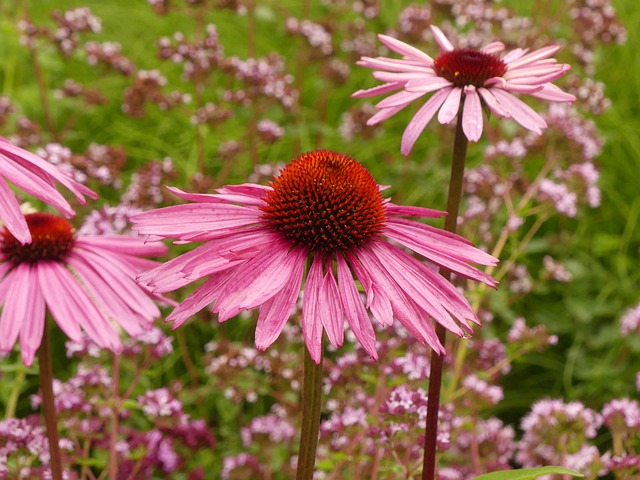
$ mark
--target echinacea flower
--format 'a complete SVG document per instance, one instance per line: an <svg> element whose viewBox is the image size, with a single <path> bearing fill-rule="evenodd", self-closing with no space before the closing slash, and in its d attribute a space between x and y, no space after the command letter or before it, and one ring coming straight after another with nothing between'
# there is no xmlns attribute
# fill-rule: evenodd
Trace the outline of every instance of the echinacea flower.
<svg viewBox="0 0 640 480"><path fill-rule="evenodd" d="M352 96L357 98L370 97L401 90L379 102L376 106L379 110L366 124L373 125L388 119L413 102L428 94L434 93L411 119L403 134L401 145L402 154L407 155L426 126L437 112L440 124L448 124L461 113L463 131L469 141L478 141L483 131L483 105L500 118L511 118L524 127L538 134L548 125L536 112L513 94L528 94L539 99L556 102L573 102L576 98L551 83L565 74L571 67L566 64L559 64L552 56L559 50L560 46L548 46L529 53L527 49L515 49L502 56L496 55L506 47L500 42L494 42L478 50L467 48L455 48L438 27L430 26L441 51L435 59L418 49L386 35L377 36L385 46L402 55L402 59L382 57L363 57L356 64L375 70L372 76L385 84L373 88L356 92Z"/></svg>
<svg viewBox="0 0 640 480"><path fill-rule="evenodd" d="M5 225L9 232L22 244L31 242L31 236L19 203L6 181L10 182L23 191L54 207L68 218L76 215L67 201L56 189L55 182L62 184L72 192L81 204L85 203L84 195L96 199L97 194L85 186L72 179L65 173L45 160L12 144L0 135L0 219Z"/></svg>
<svg viewBox="0 0 640 480"><path fill-rule="evenodd" d="M120 328L130 335L137 335L150 328L153 319L161 315L150 294L135 282L135 277L139 272L157 265L157 262L138 257L163 255L168 249L160 243L145 243L143 239L129 236L75 236L71 224L64 218L46 213L33 213L25 216L32 238L32 243L23 244L5 227L0 236L0 351L9 352L19 338L22 360L25 365L30 366L42 340L45 316L49 313L67 336L77 342L82 340L82 329L100 347L118 351L122 348L119 332Z"/></svg>
<svg viewBox="0 0 640 480"><path fill-rule="evenodd" d="M494 265L497 260L460 237L406 217L438 218L446 213L426 208L395 205L381 196L381 188L363 166L349 157L329 151L321 150L301 155L285 167L269 186L245 184L220 188L213 194L193 194L169 188L177 196L191 203L144 212L133 217L134 230L153 239L172 238L182 243L205 242L200 246L140 276L138 280L157 293L168 292L203 278L204 282L166 318L176 328L211 303L221 323L245 310L259 308L255 337L256 348L264 351L276 340L294 310L303 283L302 334L311 357L317 364L321 356L321 341L324 329L331 344L337 347L343 344L345 318L359 342L373 359L377 357L374 331L367 310L382 324L389 325L396 319L419 341L441 353L445 350L436 337L432 318L459 336L472 332L470 322L478 323L477 317L462 294L431 266L408 254L405 248L461 276L495 286L493 278L467 263ZM356 278L366 296L366 305L362 302Z"/></svg>

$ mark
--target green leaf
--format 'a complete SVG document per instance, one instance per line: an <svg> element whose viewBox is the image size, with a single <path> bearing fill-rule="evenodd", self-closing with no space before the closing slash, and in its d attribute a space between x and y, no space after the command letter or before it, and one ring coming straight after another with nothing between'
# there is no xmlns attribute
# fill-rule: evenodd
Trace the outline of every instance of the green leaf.
<svg viewBox="0 0 640 480"><path fill-rule="evenodd" d="M553 466L547 466L543 467L514 470L509 470L493 472L481 475L474 478L473 480L532 480L544 475L555 474L564 474L576 477L584 477L584 475L575 471L561 467Z"/></svg>

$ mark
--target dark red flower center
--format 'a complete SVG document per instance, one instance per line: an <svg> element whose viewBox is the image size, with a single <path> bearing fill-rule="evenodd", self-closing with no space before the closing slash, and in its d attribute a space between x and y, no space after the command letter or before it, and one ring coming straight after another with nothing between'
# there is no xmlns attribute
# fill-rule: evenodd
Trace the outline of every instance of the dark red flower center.
<svg viewBox="0 0 640 480"><path fill-rule="evenodd" d="M329 253L348 250L363 245L366 241L380 233L386 220L384 203L377 184L368 171L359 163L344 155L324 150L318 150L300 156L285 167L271 184L274 190L268 193L263 219L271 228L283 234L297 245L306 246L315 251Z"/></svg>
<svg viewBox="0 0 640 480"><path fill-rule="evenodd" d="M473 85L477 87L482 87L488 79L502 76L507 70L507 66L498 56L471 49L454 49L454 50L442 53L434 60L434 69L440 76L450 81L457 87L463 87L469 85Z"/></svg>
<svg viewBox="0 0 640 480"><path fill-rule="evenodd" d="M62 260L74 245L73 227L65 218L46 213L32 213L24 216L32 236L32 243L23 245L4 227L0 241L0 250L6 261L18 263L26 262L33 263L43 260Z"/></svg>

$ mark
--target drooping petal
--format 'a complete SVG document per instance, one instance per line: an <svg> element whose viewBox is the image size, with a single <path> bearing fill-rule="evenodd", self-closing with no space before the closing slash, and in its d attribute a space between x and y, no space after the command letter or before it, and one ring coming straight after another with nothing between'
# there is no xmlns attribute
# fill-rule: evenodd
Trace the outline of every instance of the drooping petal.
<svg viewBox="0 0 640 480"><path fill-rule="evenodd" d="M460 103L462 95L462 88L454 88L451 92L447 97L443 104L438 113L438 119L439 123L444 124L449 124L457 115L460 108Z"/></svg>
<svg viewBox="0 0 640 480"><path fill-rule="evenodd" d="M337 267L339 290L345 316L350 327L359 342L372 359L377 360L378 356L376 348L376 340L374 331L363 304L348 266L342 255L337 255Z"/></svg>
<svg viewBox="0 0 640 480"><path fill-rule="evenodd" d="M371 245L372 251L384 267L396 281L400 288L424 310L437 321L458 336L462 336L463 332L439 302L437 298L437 292L430 289L424 289L424 278L416 268L410 262L407 258L400 249L394 248L384 242L377 242Z"/></svg>
<svg viewBox="0 0 640 480"><path fill-rule="evenodd" d="M339 293L338 286L335 280L331 266L329 265L320 286L318 294L320 301L320 307L319 312L322 323L331 344L335 347L342 346L344 341L344 315Z"/></svg>
<svg viewBox="0 0 640 480"><path fill-rule="evenodd" d="M0 175L0 217L11 234L22 244L30 243L32 239L25 219L20 209L20 205L15 197L13 192L2 177Z"/></svg>
<svg viewBox="0 0 640 480"><path fill-rule="evenodd" d="M478 91L484 101L491 111L493 113L498 116L502 118L509 118L510 116L508 110L503 107L491 92L491 89L483 88L479 88Z"/></svg>
<svg viewBox="0 0 640 480"><path fill-rule="evenodd" d="M255 338L256 347L260 350L265 350L278 338L295 307L298 298L305 266L304 260L295 265L283 289L277 294L262 305L256 327Z"/></svg>
<svg viewBox="0 0 640 480"><path fill-rule="evenodd" d="M541 129L547 127L546 122L536 112L523 102L507 92L498 88L491 89L491 91L500 103L510 114L513 119L526 128L538 134L541 134Z"/></svg>
<svg viewBox="0 0 640 480"><path fill-rule="evenodd" d="M11 351L17 340L20 332L24 327L27 315L31 313L30 309L31 298L29 297L30 291L35 288L30 284L35 281L30 275L30 266L24 262L23 264L17 265L14 269L3 281L8 283L7 296L0 317L0 351L6 352Z"/></svg>
<svg viewBox="0 0 640 480"><path fill-rule="evenodd" d="M19 335L21 350L21 356L23 363L27 366L31 366L42 341L46 313L44 298L41 291L41 287L38 282L37 275L33 270L29 274L30 280L28 285L29 289L27 296L27 312Z"/></svg>
<svg viewBox="0 0 640 480"><path fill-rule="evenodd" d="M465 97L462 118L462 125L465 135L469 141L476 142L480 139L483 129L483 114L479 97L474 86L467 86L465 89Z"/></svg>
<svg viewBox="0 0 640 480"><path fill-rule="evenodd" d="M214 302L219 296L221 290L230 276L235 272L231 271L209 278L195 290L172 311L166 319L167 322L173 322L172 327L172 331L185 323L188 319L208 305Z"/></svg>
<svg viewBox="0 0 640 480"><path fill-rule="evenodd" d="M544 85L542 89L532 94L534 97L549 101L558 102L564 102L571 103L577 99L574 95L564 92L560 88L553 84L549 83Z"/></svg>
<svg viewBox="0 0 640 480"><path fill-rule="evenodd" d="M302 331L305 344L313 361L318 365L322 354L322 322L318 312L320 298L319 297L320 286L322 281L322 259L317 255L314 259L307 275L303 298L302 319Z"/></svg>
<svg viewBox="0 0 640 480"><path fill-rule="evenodd" d="M82 334L75 309L67 295L66 289L62 285L58 279L55 271L57 264L54 262L39 262L36 266L35 270L37 274L39 284L47 286L41 290L49 311L62 331L74 342L80 342L82 339Z"/></svg>
<svg viewBox="0 0 640 480"><path fill-rule="evenodd" d="M419 109L407 126L403 134L401 145L401 154L408 155L413 147L418 138L429 122L435 114L451 91L453 87L449 87L438 91Z"/></svg>
<svg viewBox="0 0 640 480"><path fill-rule="evenodd" d="M305 252L299 249L288 252L288 245L282 244L277 247L266 250L246 262L240 272L240 270L227 282L213 311L219 314L219 321L223 321L244 309L249 309L257 307L278 293L285 285L292 272L301 260Z"/></svg>
<svg viewBox="0 0 640 480"><path fill-rule="evenodd" d="M30 171L32 170L42 172L43 176L47 176L63 185L73 193L78 201L82 204L86 203L84 196L95 199L99 197L97 194L85 186L77 182L53 165L41 158L8 142L5 138L0 136L0 151L9 157L16 163ZM38 199L40 196L35 195Z"/></svg>
<svg viewBox="0 0 640 480"><path fill-rule="evenodd" d="M349 258L352 265L357 261L360 261L365 269L371 273L372 280L379 286L379 290L387 296L388 300L392 307L394 316L421 344L430 346L439 353L444 353L444 348L439 341L436 334L433 326L429 320L420 310L415 303L410 300L405 293L398 285L393 277L382 265L377 257L364 249L360 249L356 254L357 260Z"/></svg>

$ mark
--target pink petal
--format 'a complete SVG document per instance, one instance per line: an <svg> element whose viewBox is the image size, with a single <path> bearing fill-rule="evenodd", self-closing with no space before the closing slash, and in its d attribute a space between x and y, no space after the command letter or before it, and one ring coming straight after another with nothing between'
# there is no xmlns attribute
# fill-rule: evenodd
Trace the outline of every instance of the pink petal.
<svg viewBox="0 0 640 480"><path fill-rule="evenodd" d="M175 187L166 186L166 188L172 193L180 198L191 202L202 203L237 203L256 206L261 206L265 203L263 198L266 193L266 189L256 189L250 192L252 194L242 193L236 193L224 194L220 193L214 194L197 194L185 192Z"/></svg>
<svg viewBox="0 0 640 480"><path fill-rule="evenodd" d="M102 311L98 309L94 301L88 294L86 289L72 273L62 264L55 262L51 262L45 269L52 273L52 277L59 283L62 298L55 301L66 302L67 306L78 320L80 324L94 342L103 348L107 348L116 352L120 351L122 346L119 336L114 327L105 317ZM58 324L67 324L67 318L63 318L55 312L50 298L45 293L45 298L52 314ZM38 265L38 270L42 265L42 261Z"/></svg>
<svg viewBox="0 0 640 480"><path fill-rule="evenodd" d="M41 172L29 170L29 163L25 167L5 157L0 154L0 175L4 178L9 179L12 183L25 192L55 207L68 217L73 215L73 210L64 197L56 190L55 186L49 178L43 178L44 174Z"/></svg>
<svg viewBox="0 0 640 480"><path fill-rule="evenodd" d="M493 88L492 92L501 105L508 111L513 119L526 128L536 133L541 134L541 128L546 128L547 124L539 115L523 102L504 90Z"/></svg>
<svg viewBox="0 0 640 480"><path fill-rule="evenodd" d="M565 92L555 85L551 84L544 85L542 90L539 91L532 94L535 97L543 100L557 102L566 102L570 103L576 100L575 96Z"/></svg>
<svg viewBox="0 0 640 480"><path fill-rule="evenodd" d="M370 308L372 314L381 324L389 326L393 324L393 311L391 303L384 290L379 287L372 279L369 273L354 256L348 256L349 264L353 270L356 277L363 286L366 296L366 308Z"/></svg>
<svg viewBox="0 0 640 480"><path fill-rule="evenodd" d="M509 70L521 67L528 64L533 63L540 60L545 59L553 55L560 50L560 46L547 46L532 52L515 60L507 62L503 59L507 65Z"/></svg>
<svg viewBox="0 0 640 480"><path fill-rule="evenodd" d="M0 175L0 218L5 224L10 233L22 244L31 243L32 238L24 216L21 211L20 206L13 192L2 177ZM0 162L4 160L0 158Z"/></svg>
<svg viewBox="0 0 640 480"><path fill-rule="evenodd" d="M423 96L425 93L421 92L415 93L409 92L405 90L400 91L388 97L376 104L376 108L381 109L385 108L402 106L403 107Z"/></svg>
<svg viewBox="0 0 640 480"><path fill-rule="evenodd" d="M28 315L32 312L31 304L30 291L38 289L37 282L31 275L31 269L28 263L23 263L16 266L13 271L8 274L2 281L7 283L7 297L5 300L0 317L0 351L8 352L12 350L20 332L24 326ZM31 343L37 343L34 338ZM35 281L35 285L31 284Z"/></svg>
<svg viewBox="0 0 640 480"><path fill-rule="evenodd" d="M401 73L382 71L375 71L371 73L375 79L379 81L393 83L395 82L404 84L408 81L416 79L421 79L425 74L421 72L401 72Z"/></svg>
<svg viewBox="0 0 640 480"><path fill-rule="evenodd" d="M425 278L415 267L409 259L411 257L403 252L399 249L390 245L385 242L376 242L372 247L372 251L380 261L384 267L395 280L399 287L414 301L431 316L453 333L459 336L463 336L463 332L439 302L437 292L429 288L425 288Z"/></svg>
<svg viewBox="0 0 640 480"><path fill-rule="evenodd" d="M440 28L434 25L429 25L436 41L440 47L442 51L450 51L454 50L454 46L452 44L448 39Z"/></svg>
<svg viewBox="0 0 640 480"><path fill-rule="evenodd" d="M262 305L256 327L255 338L256 348L260 350L266 350L279 336L296 305L300 290L305 267L305 261L295 265L285 286L281 291Z"/></svg>
<svg viewBox="0 0 640 480"><path fill-rule="evenodd" d="M83 196L84 195L94 199L98 198L97 194L85 186L73 180L66 174L53 165L38 156L20 148L12 144L2 137L0 137L0 153L3 153L10 157L14 162L22 166L27 170L41 172L43 176L48 176L62 184L72 192L81 204L87 203ZM34 195L38 198L41 197Z"/></svg>
<svg viewBox="0 0 640 480"><path fill-rule="evenodd" d="M344 315L340 298L337 284L333 275L331 265L329 265L326 273L321 283L318 295L320 302L319 314L324 328L331 344L335 347L342 346L344 341Z"/></svg>
<svg viewBox="0 0 640 480"><path fill-rule="evenodd" d="M502 59L503 62L508 65L509 63L514 61L520 58L528 52L528 49L524 49L519 48L512 50L504 55Z"/></svg>
<svg viewBox="0 0 640 480"><path fill-rule="evenodd" d="M178 305L165 320L168 322L173 322L172 330L174 330L182 325L195 314L216 300L219 296L221 290L228 279L235 272L231 271L230 272L209 278Z"/></svg>
<svg viewBox="0 0 640 480"><path fill-rule="evenodd" d="M442 77L436 76L421 76L423 77L408 81L405 87L407 91L418 93L418 92L427 93L452 86L452 83L448 80Z"/></svg>
<svg viewBox="0 0 640 480"><path fill-rule="evenodd" d="M366 124L369 126L375 125L391 117L405 108L408 104L399 106L387 108L381 110L367 120Z"/></svg>
<svg viewBox="0 0 640 480"><path fill-rule="evenodd" d="M492 93L490 89L480 87L478 91L488 107L492 113L502 118L509 118L510 116L509 112L501 105Z"/></svg>
<svg viewBox="0 0 640 480"><path fill-rule="evenodd" d="M316 255L307 275L303 298L302 321L302 329L303 337L311 358L318 364L322 354L322 322L319 313L319 308L321 299L319 297L320 285L322 281L322 260Z"/></svg>
<svg viewBox="0 0 640 480"><path fill-rule="evenodd" d="M433 59L426 53L414 47L392 37L380 34L377 36L383 44L392 50L409 58L423 62L428 66L433 65Z"/></svg>
<svg viewBox="0 0 640 480"><path fill-rule="evenodd" d="M403 87L403 82L394 82L381 85L368 89L363 89L357 91L350 96L353 98L366 98L380 95L388 93L399 89Z"/></svg>
<svg viewBox="0 0 640 480"><path fill-rule="evenodd" d="M20 341L22 362L27 366L31 366L42 341L46 313L44 298L40 290L40 286L37 281L37 275L33 270L29 274L30 278L29 289L27 293L28 303L28 310L24 318L24 322L19 335Z"/></svg>
<svg viewBox="0 0 640 480"><path fill-rule="evenodd" d="M357 251L357 258L371 275L373 282L378 285L380 291L384 293L388 298L393 310L394 316L421 344L430 346L439 353L444 353L444 348L440 343L435 333L434 327L428 319L424 318L424 314L420 310L416 304L410 300L402 289L397 284L390 273L386 271L376 256L364 250ZM357 261L350 257L350 262L352 265Z"/></svg>
<svg viewBox="0 0 640 480"><path fill-rule="evenodd" d="M506 46L501 42L497 41L489 44L480 49L480 51L481 51L488 54L496 54L504 50Z"/></svg>
<svg viewBox="0 0 640 480"><path fill-rule="evenodd" d="M442 211L416 206L412 206L396 205L389 202L386 206L386 214L394 216L408 216L415 217L436 218L440 218L447 215L447 213Z"/></svg>
<svg viewBox="0 0 640 480"><path fill-rule="evenodd" d="M401 152L404 156L409 154L418 138L429 122L445 100L451 91L451 87L437 91L423 106L422 106L411 120L405 130L403 134L401 145Z"/></svg>
<svg viewBox="0 0 640 480"><path fill-rule="evenodd" d="M438 113L438 121L442 124L448 124L455 118L459 111L462 92L462 88L454 88L451 92L447 97L443 104Z"/></svg>
<svg viewBox="0 0 640 480"><path fill-rule="evenodd" d="M462 125L465 135L469 141L477 142L481 136L483 129L483 114L479 97L474 86L465 87L465 97L462 118Z"/></svg>
<svg viewBox="0 0 640 480"><path fill-rule="evenodd" d="M77 318L77 312L67 296L66 290L58 279L55 272L58 264L54 262L39 262L36 267L39 285L47 285L41 291L47 305L49 311L62 331L74 342L80 342L83 338Z"/></svg>
<svg viewBox="0 0 640 480"><path fill-rule="evenodd" d="M462 249L451 248L448 250L439 246L427 244L410 235L416 231L397 231L395 225L388 225L386 232L387 236L392 239L421 255L426 259L455 273L461 276L485 283L495 288L496 282L492 277L476 268L469 265L465 262L474 260L468 260L472 255Z"/></svg>
<svg viewBox="0 0 640 480"><path fill-rule="evenodd" d="M409 60L381 57L373 58L364 56L355 64L373 69L397 72L423 72L429 69L423 62L413 62Z"/></svg>
<svg viewBox="0 0 640 480"><path fill-rule="evenodd" d="M239 310L255 308L278 293L285 286L293 271L305 255L305 251L300 249L289 252L287 245L283 244L263 251L254 258L247 261L241 268L237 268L234 275L225 286L213 311L219 314L219 321L223 321L230 317L232 312Z"/></svg>
<svg viewBox="0 0 640 480"><path fill-rule="evenodd" d="M167 246L159 242L146 242L143 237L135 237L119 235L85 235L77 237L75 247L89 246L113 252L119 254L134 256L161 256L166 254L169 250Z"/></svg>
<svg viewBox="0 0 640 480"><path fill-rule="evenodd" d="M374 331L363 304L348 266L342 255L337 255L337 268L339 287L339 291L345 316L350 327L359 342L372 359L377 360L378 356L376 349L376 340Z"/></svg>

